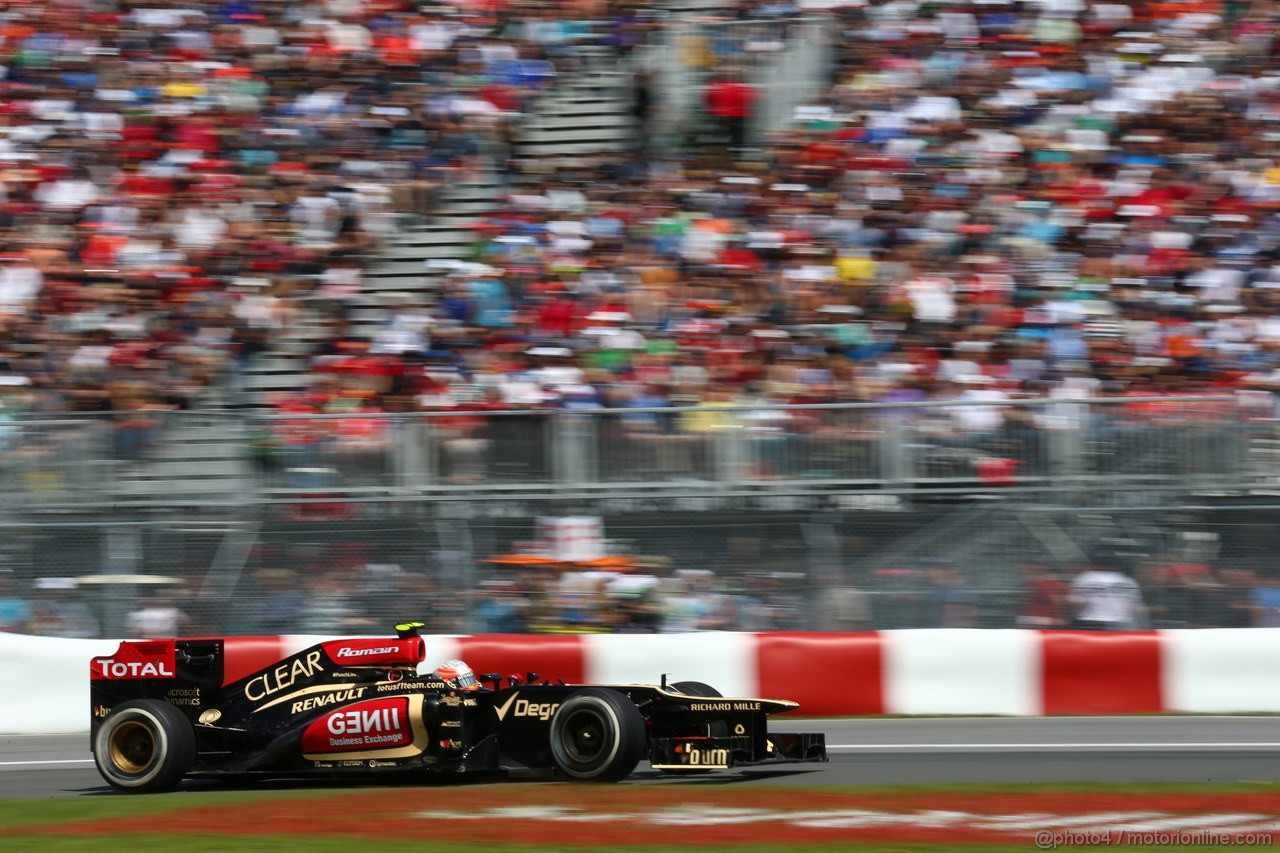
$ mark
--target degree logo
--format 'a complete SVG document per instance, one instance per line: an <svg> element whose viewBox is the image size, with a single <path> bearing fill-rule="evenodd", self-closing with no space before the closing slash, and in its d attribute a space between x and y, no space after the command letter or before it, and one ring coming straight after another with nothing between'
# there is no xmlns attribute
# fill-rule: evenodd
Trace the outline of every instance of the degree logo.
<svg viewBox="0 0 1280 853"><path fill-rule="evenodd" d="M513 693L502 705L495 706L494 710L501 722L510 710L513 718L522 717L534 717L544 721L550 719L559 707L559 703L537 703L518 698L519 693Z"/></svg>
<svg viewBox="0 0 1280 853"><path fill-rule="evenodd" d="M494 709L499 720L502 721L515 701L519 694L518 692L512 694L502 705L496 706Z"/></svg>

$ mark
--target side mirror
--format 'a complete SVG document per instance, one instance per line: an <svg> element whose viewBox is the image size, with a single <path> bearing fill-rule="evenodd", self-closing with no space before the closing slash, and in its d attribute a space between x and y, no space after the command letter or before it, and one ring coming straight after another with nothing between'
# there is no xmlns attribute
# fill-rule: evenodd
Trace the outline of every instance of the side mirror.
<svg viewBox="0 0 1280 853"><path fill-rule="evenodd" d="M528 672L526 675L526 683L532 684L543 677L540 674L532 672Z"/></svg>

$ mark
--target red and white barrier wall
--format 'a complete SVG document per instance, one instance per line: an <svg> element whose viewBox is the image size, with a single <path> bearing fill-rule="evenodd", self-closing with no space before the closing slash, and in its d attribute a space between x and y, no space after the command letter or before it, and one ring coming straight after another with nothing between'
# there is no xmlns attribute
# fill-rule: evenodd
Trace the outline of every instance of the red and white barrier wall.
<svg viewBox="0 0 1280 853"><path fill-rule="evenodd" d="M531 671L571 683L656 683L665 672L672 681L695 680L711 684L727 696L786 698L800 702L800 714L819 716L899 714L918 715L1000 714L1005 715L1280 712L1280 629L1207 629L1117 633L1010 630L908 630L843 634L793 633L707 633L672 635L492 635L428 637L423 672L452 657L466 660L477 673L521 674ZM0 703L0 734L80 732L89 728L88 665L90 658L114 652L117 641L50 639L0 633L0 683L6 687ZM329 637L294 635L237 639L234 661L229 653L227 679L233 680Z"/></svg>

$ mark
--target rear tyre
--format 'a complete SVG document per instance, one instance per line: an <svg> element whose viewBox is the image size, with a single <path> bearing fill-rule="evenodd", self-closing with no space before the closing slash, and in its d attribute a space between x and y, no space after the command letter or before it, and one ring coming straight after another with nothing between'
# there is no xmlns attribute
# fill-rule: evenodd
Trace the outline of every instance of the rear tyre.
<svg viewBox="0 0 1280 853"><path fill-rule="evenodd" d="M684 695L691 696L713 698L718 698L724 695L713 687L704 683L696 681L683 681L670 684L669 689Z"/></svg>
<svg viewBox="0 0 1280 853"><path fill-rule="evenodd" d="M103 722L95 735L93 746L95 762L102 777L110 784L120 790L133 793L144 793L171 790L177 785L193 764L196 752L195 734L192 725L181 711L166 702L143 698L118 705Z"/></svg>
<svg viewBox="0 0 1280 853"><path fill-rule="evenodd" d="M646 742L645 720L639 710L627 696L614 690L594 688L576 692L559 705L551 725L551 752L556 765L564 774L574 779L588 781L618 781L630 775L644 755Z"/></svg>

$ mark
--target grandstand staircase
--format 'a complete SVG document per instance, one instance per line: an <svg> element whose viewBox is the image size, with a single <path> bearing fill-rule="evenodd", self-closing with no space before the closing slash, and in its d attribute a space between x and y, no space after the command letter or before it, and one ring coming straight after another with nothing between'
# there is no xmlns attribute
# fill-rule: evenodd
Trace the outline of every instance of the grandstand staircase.
<svg viewBox="0 0 1280 853"><path fill-rule="evenodd" d="M161 438L139 461L102 460L98 479L106 497L118 504L179 505L234 508L258 485L249 452L253 427L242 415L269 407L271 395L305 389L311 382L309 358L326 333L323 314L304 302L295 325L273 337L271 349L256 356L244 378L241 394L229 386L210 388L199 402L200 413L189 413L163 430ZM356 300L352 314L355 333L370 335L389 318L395 306L422 306L430 303L434 279L443 273L426 268L427 259L461 259L469 252L473 224L496 207L501 190L496 180L486 173L452 186L445 195L438 216L404 227L387 241L381 254L366 271L364 293Z"/></svg>
<svg viewBox="0 0 1280 853"><path fill-rule="evenodd" d="M632 73L615 60L611 48L582 53L582 66L564 74L552 88L539 97L524 119L516 136L516 156L534 175L540 172L534 164L540 161L547 162L548 172L579 159L625 151L635 147L634 122L630 114Z"/></svg>
<svg viewBox="0 0 1280 853"><path fill-rule="evenodd" d="M497 208L503 188L490 170L450 186L444 193L438 213L421 223L404 222L382 247L380 253L365 270L363 294L355 300L351 314L354 333L370 337L387 322L396 307L423 307L430 304L436 281L444 272L427 268L426 260L465 259L471 248L474 225ZM248 408L267 408L272 395L307 388L309 383L308 359L327 334L322 313L304 303L294 326L273 338L273 349L256 356L244 380Z"/></svg>
<svg viewBox="0 0 1280 853"><path fill-rule="evenodd" d="M386 323L397 308L423 308L432 304L437 281L445 270L428 268L426 261L465 260L471 252L475 225L498 208L506 189L491 168L446 188L437 214L424 222L406 224L384 244L379 255L365 271L363 293L356 301L352 310L353 332L369 337ZM618 69L603 49L583 55L583 66L562 76L533 106L516 136L516 158L573 158L628 149L634 136L629 111L629 72ZM248 408L259 409L268 406L271 395L306 388L310 380L306 361L326 334L322 313L304 304L294 325L274 338L272 349L257 356L244 378Z"/></svg>
<svg viewBox="0 0 1280 853"><path fill-rule="evenodd" d="M159 440L137 460L102 460L102 482L114 504L194 505L203 508L235 508L253 491L254 481L247 450L248 438L243 418L227 410L225 390L213 387L200 399L200 412L185 412L162 429Z"/></svg>

